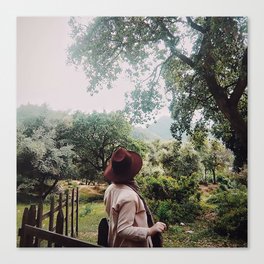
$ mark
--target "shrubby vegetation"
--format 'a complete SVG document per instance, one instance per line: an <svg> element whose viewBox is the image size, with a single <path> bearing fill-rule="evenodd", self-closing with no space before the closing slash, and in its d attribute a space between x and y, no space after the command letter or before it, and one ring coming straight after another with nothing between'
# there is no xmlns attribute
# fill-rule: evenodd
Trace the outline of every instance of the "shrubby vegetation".
<svg viewBox="0 0 264 264"><path fill-rule="evenodd" d="M219 184L220 184L219 188L215 192L208 200L208 202L216 206L215 210L216 214L216 218L213 223L213 229L217 232L223 235L227 235L231 237L239 238L247 240L248 213L247 206L247 186L241 183L238 179L239 176L236 174L229 178L222 176Z"/></svg>
<svg viewBox="0 0 264 264"><path fill-rule="evenodd" d="M189 223L194 221L203 214L212 213L216 216L210 221L210 226L213 231L222 235L247 240L247 169L246 167L238 173L232 171L232 167L233 157L231 152L225 148L223 144L215 139L208 139L205 137L203 142L200 141L200 149L191 141L187 142L183 144L177 141L166 142L156 141L149 143L149 151L146 157L145 164L137 180L156 218L169 224ZM199 188L200 185L206 186L212 184L216 185L216 190L210 195L201 201L202 192Z"/></svg>
<svg viewBox="0 0 264 264"><path fill-rule="evenodd" d="M198 181L190 177L183 176L176 179L171 177L161 176L154 177L153 175L148 177L138 177L137 180L140 186L144 196L146 197L153 213L155 214L157 218L169 224L174 224L182 222L193 222L195 218L200 212L201 209L199 203L200 198L200 194L198 191Z"/></svg>

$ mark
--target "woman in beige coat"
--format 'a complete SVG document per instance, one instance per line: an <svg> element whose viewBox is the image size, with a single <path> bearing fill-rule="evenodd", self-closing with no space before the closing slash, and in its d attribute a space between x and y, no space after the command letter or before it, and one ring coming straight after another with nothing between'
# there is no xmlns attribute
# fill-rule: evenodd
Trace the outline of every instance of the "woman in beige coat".
<svg viewBox="0 0 264 264"><path fill-rule="evenodd" d="M150 214L147 206L138 192L138 188L134 181L134 177L140 170L142 166L142 159L139 154L132 151L129 151L124 148L120 148L113 153L109 164L104 173L104 177L112 182L105 192L104 201L109 219L109 226L108 243L109 247L153 247L152 237L153 237L158 233L163 233L167 226L162 222L152 223L150 225Z"/></svg>

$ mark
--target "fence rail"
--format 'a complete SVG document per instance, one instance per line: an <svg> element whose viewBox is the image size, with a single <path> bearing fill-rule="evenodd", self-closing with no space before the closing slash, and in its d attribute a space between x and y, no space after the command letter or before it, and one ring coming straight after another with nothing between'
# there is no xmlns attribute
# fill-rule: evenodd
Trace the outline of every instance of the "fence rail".
<svg viewBox="0 0 264 264"><path fill-rule="evenodd" d="M51 243L55 243L55 247L98 247L98 245L93 244L70 237L53 232L39 228L29 225L26 224L24 227L24 235L30 238L26 242L25 247L29 247L33 246L30 239L35 236L36 237L43 240L47 240L51 242Z"/></svg>
<svg viewBox="0 0 264 264"><path fill-rule="evenodd" d="M21 227L19 230L18 235L20 236L20 240L19 247L39 247L42 240L48 241L48 247L95 247L99 246L76 239L78 236L78 228L79 206L79 189L77 188L71 190L71 197L68 192L65 194L65 198L63 201L63 195L59 194L58 205L55 206L55 200L54 196L51 197L50 204L50 211L43 213L43 202L37 205L31 205L29 209L27 207L24 209ZM48 230L42 229L43 221L48 218L49 220ZM70 217L71 221L69 226L69 204L71 205L71 212ZM54 220L56 211L58 212L56 218L56 222ZM69 227L70 225L70 233L71 237L68 236L69 232ZM63 210L65 206L65 217Z"/></svg>

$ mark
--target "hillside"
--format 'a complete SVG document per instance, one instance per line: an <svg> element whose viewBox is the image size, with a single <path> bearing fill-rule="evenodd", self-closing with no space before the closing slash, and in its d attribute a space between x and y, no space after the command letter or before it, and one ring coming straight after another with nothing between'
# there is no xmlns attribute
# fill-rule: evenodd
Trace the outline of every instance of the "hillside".
<svg viewBox="0 0 264 264"><path fill-rule="evenodd" d="M170 131L170 127L173 121L169 116L163 116L158 119L157 119L156 123L151 124L150 126L146 128L138 127L134 127L133 131L132 132L133 137L143 140L154 140L158 139L163 140L167 140L172 139L171 133Z"/></svg>

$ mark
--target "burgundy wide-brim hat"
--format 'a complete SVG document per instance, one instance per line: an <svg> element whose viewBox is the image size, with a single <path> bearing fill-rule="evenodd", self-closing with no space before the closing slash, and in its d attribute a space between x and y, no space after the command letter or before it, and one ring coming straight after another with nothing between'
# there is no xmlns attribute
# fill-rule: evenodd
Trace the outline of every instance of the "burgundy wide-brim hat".
<svg viewBox="0 0 264 264"><path fill-rule="evenodd" d="M137 153L132 151L126 150L127 149L120 147L122 148L117 149L112 155L109 165L107 167L104 172L104 177L113 182L122 183L128 182L128 181L132 180L142 167L143 162L141 156Z"/></svg>

